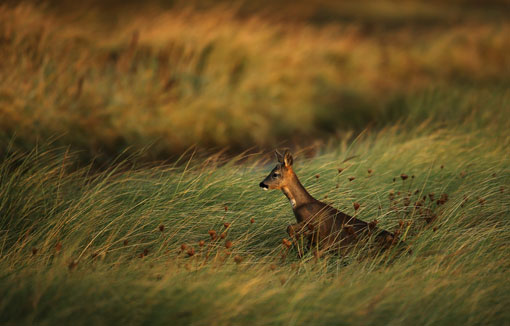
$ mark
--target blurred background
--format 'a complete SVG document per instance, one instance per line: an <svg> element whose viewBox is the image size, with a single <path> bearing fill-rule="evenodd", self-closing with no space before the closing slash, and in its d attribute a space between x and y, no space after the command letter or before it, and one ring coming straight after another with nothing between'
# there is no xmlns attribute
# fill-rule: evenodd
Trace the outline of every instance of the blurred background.
<svg viewBox="0 0 510 326"><path fill-rule="evenodd" d="M351 139L361 132L397 126L404 129L454 125L479 128L493 122L495 112L510 111L510 9L510 2L501 0L404 0L232 1L103 1L86 0L77 2L51 1L2 2L0 9L0 156L12 150L27 152L40 146L76 150L83 164L93 161L105 166L117 158L137 153L136 158L145 162L173 160L191 148L209 152L221 150L233 153L271 149L278 146L303 147Z"/></svg>

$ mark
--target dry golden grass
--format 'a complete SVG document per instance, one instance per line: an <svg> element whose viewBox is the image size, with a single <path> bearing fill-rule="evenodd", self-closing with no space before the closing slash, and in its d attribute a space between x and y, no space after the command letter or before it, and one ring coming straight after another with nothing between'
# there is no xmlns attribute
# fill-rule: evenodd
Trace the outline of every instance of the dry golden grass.
<svg viewBox="0 0 510 326"><path fill-rule="evenodd" d="M170 10L141 10L135 14L118 15L116 22L95 18L93 14L78 16L74 13L56 15L52 10L26 4L12 7L4 5L0 8L0 54L2 58L0 69L0 131L3 144L11 141L14 134L18 148L30 149L42 139L55 138L55 145L69 145L81 151L86 161L97 156L111 158L126 150L132 152L151 145L146 159L165 158L170 154L180 153L191 146L245 149L252 146L269 147L282 140L302 140L327 136L339 130L358 130L370 125L383 125L415 115L417 104L427 102L427 114L435 115L443 110L441 104L453 94L462 93L450 118L459 120L474 109L469 93L477 97L487 86L497 101L508 96L504 89L509 79L510 27L508 23L493 23L488 20L466 20L453 25L415 29L404 26L372 33L357 22L340 22L319 27L304 20L290 21L273 19L260 13L241 19L237 10L223 6L200 11L186 7Z"/></svg>

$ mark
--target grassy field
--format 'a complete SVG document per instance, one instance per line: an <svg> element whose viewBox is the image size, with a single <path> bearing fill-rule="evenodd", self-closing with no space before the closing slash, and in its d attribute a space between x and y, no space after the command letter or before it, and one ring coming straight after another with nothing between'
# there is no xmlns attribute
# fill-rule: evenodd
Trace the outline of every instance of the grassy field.
<svg viewBox="0 0 510 326"><path fill-rule="evenodd" d="M343 137L350 131L358 132L368 127L379 128L404 120L410 120L409 127L418 125L431 116L456 122L472 112L482 110L489 112L495 106L485 107L486 100L508 102L508 87L510 83L510 43L506 41L510 26L504 10L497 10L497 0L478 6L460 1L443 4L404 0L400 5L374 1L336 3L326 1L316 4L276 2L274 8L263 2L259 3L266 11L245 5L215 6L199 1L204 8L198 11L181 4L166 10L150 6L105 9L83 8L61 12L51 6L21 5L0 7L0 118L0 141L3 149L15 138L14 147L27 152L44 140L52 139L55 147L69 146L80 154L85 165L92 159L108 163L122 153L136 153L149 147L140 158L148 161L174 159L190 147L228 149L233 153L252 148L269 149L283 142L288 145L310 145L310 139L325 141L334 135ZM333 17L318 19L325 10Z"/></svg>
<svg viewBox="0 0 510 326"><path fill-rule="evenodd" d="M295 160L296 171L311 194L353 215L353 202L362 204L356 215L366 220L377 218L381 226L392 231L401 230L402 236L412 249L412 254L388 260L388 256L364 257L362 248L346 256L328 256L317 259L310 253L300 261L292 248L288 253L282 243L287 225L294 221L289 204L280 192L262 192L257 185L274 163L260 155L223 161L215 157L148 169L133 169L120 165L98 175L90 175L89 169L67 172L74 157L35 151L28 156L7 158L1 165L0 300L0 323L4 325L107 324L257 325L348 324L393 325L503 325L509 322L510 287L508 280L510 227L510 164L508 154L510 139L507 130L495 128L467 133L455 128L431 130L424 129L411 133L394 128L361 137L351 145L340 144L309 160L297 153ZM438 215L429 225L414 205L424 196L423 205ZM444 193L449 199L442 205L435 202ZM217 239L211 240L210 230L216 231ZM399 177L403 172L410 177L404 181Z"/></svg>
<svg viewBox="0 0 510 326"><path fill-rule="evenodd" d="M70 6L53 0L47 3L4 4L0 6L0 261L0 325L479 325L510 325L510 154L510 46L507 1L378 1L234 1L152 2L142 5L132 2L87 0ZM287 199L279 192L264 192L257 186L276 164L270 150L285 143L293 148L295 172L313 196L365 221L377 220L380 227L398 233L413 251L401 256L391 252L375 255L362 246L345 255L316 256L310 251L300 260L295 249L284 246L287 225L296 222Z"/></svg>

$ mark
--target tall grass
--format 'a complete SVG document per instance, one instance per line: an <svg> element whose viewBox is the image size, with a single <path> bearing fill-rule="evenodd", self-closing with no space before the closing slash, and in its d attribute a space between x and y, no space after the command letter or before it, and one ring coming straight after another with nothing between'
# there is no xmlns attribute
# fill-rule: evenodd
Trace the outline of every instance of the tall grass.
<svg viewBox="0 0 510 326"><path fill-rule="evenodd" d="M463 324L503 325L509 321L510 290L508 280L509 261L510 175L508 149L510 139L505 129L496 128L466 132L460 127L431 131L427 128L410 133L397 127L360 137L352 144L337 144L310 160L296 152L294 168L304 184L315 197L327 201L347 213L354 214L353 202L361 203L357 216L365 220L379 219L379 226L394 231L401 228L402 236L412 249L412 254L388 260L385 256L363 257L360 249L345 256L327 256L316 259L311 252L300 261L293 248L288 253L282 243L287 225L294 221L289 204L279 192L261 192L257 185L275 163L261 155L224 161L218 156L149 169L134 169L121 165L94 175L88 168L70 169L75 159L72 154L61 155L59 151L33 151L29 156L12 154L0 166L0 323L7 325L101 324L256 325L348 324L395 325L424 324L442 325ZM415 202L432 193L450 195L447 202L440 204L427 198L424 204L438 216L430 225L414 209ZM212 241L209 230L215 230L218 238ZM409 176L405 181L399 177L403 172ZM225 248L226 241L232 241L232 248Z"/></svg>
<svg viewBox="0 0 510 326"><path fill-rule="evenodd" d="M207 148L228 148L237 151L253 147L268 148L281 141L305 143L309 139L324 139L347 130L361 131L368 126L381 127L409 118L411 127L421 123L430 115L455 121L464 121L466 115L483 105L484 111L491 115L508 108L509 52L509 26L505 20L467 16L453 24L438 23L419 28L399 23L387 31L371 12L374 2L368 7L339 5L339 11L350 14L354 19L318 26L306 20L277 20L258 11L247 17L239 14L239 9L226 6L195 10L185 6L166 10L115 11L115 19L109 19L92 8L62 13L52 8L26 4L12 6L4 5L0 8L0 116L0 140L4 148L15 136L15 147L29 151L43 139L53 138L55 146L70 146L80 154L85 165L92 159L110 160L127 150L130 154L151 145L145 160L165 159L195 145ZM400 6L388 6L386 20L399 19L400 15L413 17L412 1ZM437 4L430 4L432 18L450 13ZM446 115L444 102L456 102L455 109L447 108ZM365 20L373 23L374 28L366 28ZM420 9L428 5L416 2ZM421 100L425 105L414 105Z"/></svg>

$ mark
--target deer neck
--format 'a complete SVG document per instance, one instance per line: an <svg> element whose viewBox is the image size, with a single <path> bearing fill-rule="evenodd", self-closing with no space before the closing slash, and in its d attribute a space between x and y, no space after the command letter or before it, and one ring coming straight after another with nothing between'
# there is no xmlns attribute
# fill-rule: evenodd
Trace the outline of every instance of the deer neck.
<svg viewBox="0 0 510 326"><path fill-rule="evenodd" d="M300 182L296 174L292 172L290 177L290 181L283 187L282 186L282 191L289 200L293 209L295 209L305 204L313 202L315 199L311 196Z"/></svg>

